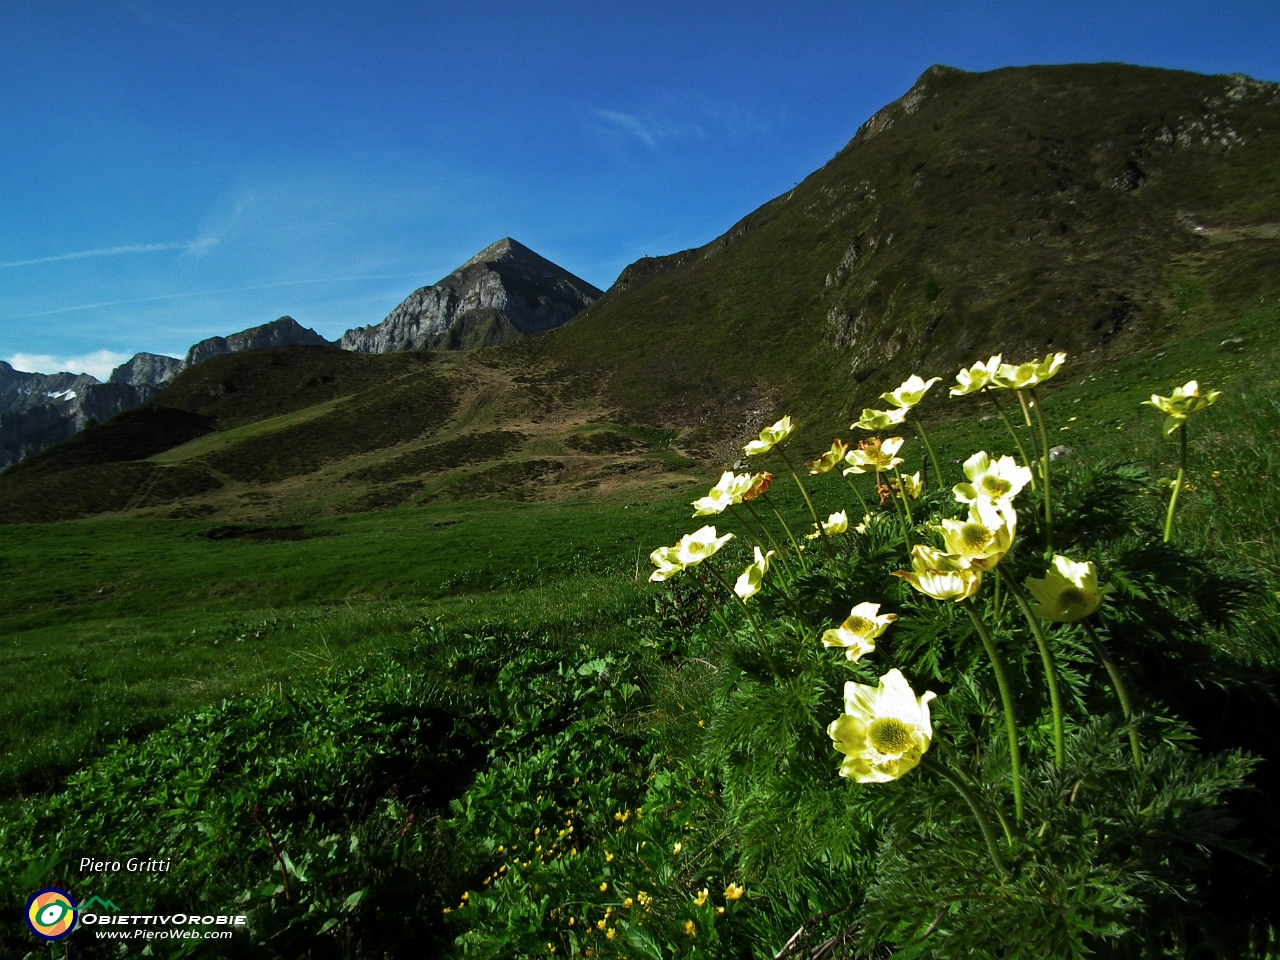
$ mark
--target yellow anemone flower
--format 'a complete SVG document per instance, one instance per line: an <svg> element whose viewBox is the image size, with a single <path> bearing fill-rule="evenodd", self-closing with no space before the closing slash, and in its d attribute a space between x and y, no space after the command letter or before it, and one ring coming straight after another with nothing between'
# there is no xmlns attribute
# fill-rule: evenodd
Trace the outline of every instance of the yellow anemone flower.
<svg viewBox="0 0 1280 960"><path fill-rule="evenodd" d="M775 446L783 441L794 431L789 415L783 417L773 425L762 430L758 440L751 441L744 448L746 455L750 456L768 453Z"/></svg>
<svg viewBox="0 0 1280 960"><path fill-rule="evenodd" d="M694 900L694 905L698 907L704 906L709 898L709 889L703 888Z"/></svg>
<svg viewBox="0 0 1280 960"><path fill-rule="evenodd" d="M731 533L718 537L714 526L704 526L694 533L685 535L676 546L678 560L685 567L696 565L719 551L735 535Z"/></svg>
<svg viewBox="0 0 1280 960"><path fill-rule="evenodd" d="M651 575L650 582L660 582L668 579L684 569L684 565L679 559L679 552L678 547L661 547L652 552L650 556L651 561L657 568Z"/></svg>
<svg viewBox="0 0 1280 960"><path fill-rule="evenodd" d="M881 677L878 687L850 682L845 683L845 713L830 724L828 730L836 749L845 755L839 775L864 783L882 783L898 779L917 766L930 745L932 733L928 703L937 695L927 691L918 698L900 671L895 669Z"/></svg>
<svg viewBox="0 0 1280 960"><path fill-rule="evenodd" d="M891 613L878 615L880 605L876 603L864 602L853 607L849 616L838 628L826 630L822 637L823 644L828 647L840 647L846 650L847 659L856 662L864 655L875 650L874 640L882 634L889 625L897 619L897 615Z"/></svg>
<svg viewBox="0 0 1280 960"><path fill-rule="evenodd" d="M870 431L885 430L903 423L909 410L907 407L898 407L887 411L882 411L864 407L860 419L850 426Z"/></svg>
<svg viewBox="0 0 1280 960"><path fill-rule="evenodd" d="M1020 465L1011 457L1006 455L995 461L985 451L980 451L965 461L964 471L970 482L956 485L953 489L957 501L971 504L980 500L992 502L1011 501L1032 479L1031 471L1026 467Z"/></svg>
<svg viewBox="0 0 1280 960"><path fill-rule="evenodd" d="M749 487L742 497L743 501L750 501L766 493L771 485L773 478L773 474L769 472L761 472L751 476L751 482Z"/></svg>
<svg viewBox="0 0 1280 960"><path fill-rule="evenodd" d="M969 517L963 521L947 519L941 522L942 534L948 553L963 558L971 569L982 571L992 570L1012 546L1016 533L1016 512L1007 500L997 504L980 499L970 504Z"/></svg>
<svg viewBox="0 0 1280 960"><path fill-rule="evenodd" d="M1164 425L1164 433L1168 435L1174 432L1185 420L1190 413L1196 412L1212 404L1221 395L1221 391L1212 391L1202 396L1197 381L1193 380L1180 387L1175 388L1170 397L1162 397L1153 394L1150 401L1143 401L1142 404L1151 406L1167 415Z"/></svg>
<svg viewBox="0 0 1280 960"><path fill-rule="evenodd" d="M906 580L919 591L937 600L952 600L958 602L976 594L981 584L982 571L971 567L966 559L957 555L948 554L919 543L912 550L912 571L894 571L893 575Z"/></svg>
<svg viewBox="0 0 1280 960"><path fill-rule="evenodd" d="M1060 352L1045 357L1042 361L1031 361L1017 366L1001 363L991 378L991 386L1009 389L1022 389L1032 387L1053 377L1065 362L1066 353Z"/></svg>
<svg viewBox="0 0 1280 960"><path fill-rule="evenodd" d="M745 600L759 592L768 571L770 559L776 554L772 549L765 554L757 545L754 549L755 555L755 562L746 568L736 581L734 589L736 594L741 598Z"/></svg>
<svg viewBox="0 0 1280 960"><path fill-rule="evenodd" d="M822 532L829 536L832 536L846 532L848 525L848 520L847 515L843 510L830 515L827 521L822 522ZM816 525L813 533L807 535L807 539L817 539L820 534L816 529Z"/></svg>
<svg viewBox="0 0 1280 960"><path fill-rule="evenodd" d="M833 441L831 449L812 462L806 464L809 474L814 475L825 474L839 464L845 457L850 447L838 438Z"/></svg>
<svg viewBox="0 0 1280 960"><path fill-rule="evenodd" d="M909 498L914 500L919 499L923 491L923 484L920 472L916 472L915 474L902 476L900 486L897 481L892 481L891 485L895 492L903 491Z"/></svg>
<svg viewBox="0 0 1280 960"><path fill-rule="evenodd" d="M1062 555L1055 555L1043 579L1028 578L1025 582L1027 588L1037 602L1030 605L1032 612L1040 618L1060 622L1069 622L1085 618L1097 610L1111 585L1098 585L1096 568L1092 562L1075 562Z"/></svg>
<svg viewBox="0 0 1280 960"><path fill-rule="evenodd" d="M1002 355L992 356L986 363L979 361L968 368L962 369L956 374L957 386L950 388L950 396L963 396L980 390L989 385L1001 364Z"/></svg>
<svg viewBox="0 0 1280 960"><path fill-rule="evenodd" d="M692 503L695 508L694 517L721 513L730 506L741 502L745 494L752 486L752 477L748 474L735 475L732 471L726 471L715 486L709 491L708 495Z"/></svg>
<svg viewBox="0 0 1280 960"><path fill-rule="evenodd" d="M735 901L741 899L745 892L745 887L732 882L730 882L727 886L724 892L724 899L727 901Z"/></svg>
<svg viewBox="0 0 1280 960"><path fill-rule="evenodd" d="M895 457L904 442L900 436L882 440L875 438L859 442L858 447L849 451L844 460L851 465L844 471L844 475L884 471L889 471L905 462L902 458Z"/></svg>
<svg viewBox="0 0 1280 960"><path fill-rule="evenodd" d="M909 410L919 403L923 397L934 384L940 381L941 377L935 377L925 381L916 374L913 374L895 390L881 394L881 399L885 400L891 407Z"/></svg>

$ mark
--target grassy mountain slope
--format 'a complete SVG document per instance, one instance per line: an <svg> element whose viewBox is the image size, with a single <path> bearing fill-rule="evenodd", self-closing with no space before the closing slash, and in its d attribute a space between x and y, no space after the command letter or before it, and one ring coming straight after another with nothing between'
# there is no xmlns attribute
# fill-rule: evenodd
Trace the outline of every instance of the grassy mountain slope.
<svg viewBox="0 0 1280 960"><path fill-rule="evenodd" d="M1058 389L1140 359L1136 372L1164 391L1195 355L1203 377L1223 366L1217 345L1250 331L1237 348L1250 355L1270 339L1280 251L1280 87L1244 79L1105 64L1005 69L977 75L935 66L902 98L874 115L830 163L702 248L632 264L604 297L568 324L541 336L463 355L355 355L295 348L225 356L187 371L153 404L105 424L0 476L0 522L42 521L120 510L171 516L276 519L472 498L645 497L693 482L678 470L688 459L731 463L743 438L787 410L821 434L844 434L857 411L912 372L949 377L961 365L1000 351L1015 361L1062 349L1074 358ZM930 402L925 417L946 419L969 408ZM1099 421L1115 416L1092 399L1085 409Z"/></svg>
<svg viewBox="0 0 1280 960"><path fill-rule="evenodd" d="M1250 286L1272 272L1280 207L1280 88L1235 76L1218 77L1106 64L1003 69L979 75L932 67L903 98L878 112L830 163L705 247L633 264L599 303L561 330L511 349L564 370L608 372L607 398L641 422L750 427L777 408L801 411L838 424L911 372L948 374L965 362L1000 351L1017 360L1059 349L1096 363L1167 346L1180 289L1229 273Z"/></svg>

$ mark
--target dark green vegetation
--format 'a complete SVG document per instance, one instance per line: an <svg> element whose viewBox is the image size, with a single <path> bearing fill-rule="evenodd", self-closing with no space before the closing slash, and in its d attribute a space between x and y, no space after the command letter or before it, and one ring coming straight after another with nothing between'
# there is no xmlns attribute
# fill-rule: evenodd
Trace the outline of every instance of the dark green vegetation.
<svg viewBox="0 0 1280 960"><path fill-rule="evenodd" d="M11 902L53 881L141 910L181 905L252 914L254 928L220 956L550 956L772 956L805 924L794 956L816 955L826 941L877 957L1070 956L1073 943L1104 957L1274 956L1274 874L1280 855L1274 678L1280 666L1280 374L1280 211L1275 193L1276 89L1237 80L1108 66L927 74L913 93L880 113L830 165L705 249L633 265L604 300L550 335L464 356L285 349L221 357L185 372L166 395L0 476L0 633L4 663L0 884ZM771 672L740 615L727 633L686 578L647 586L647 552L699 526L688 510L760 426L787 412L803 425L789 447L796 462L818 456L864 404L911 373L945 377L920 407L951 485L973 450L1013 453L1002 426L979 398L944 400L956 369L999 351L1014 362L1060 348L1073 355L1041 393L1055 443L1073 447L1055 467L1062 550L1094 560L1118 587L1104 611L1108 641L1134 692L1148 765L1135 775L1110 686L1077 626L1058 630L1070 720L1067 770L1052 770L1041 665L1014 611L1001 618L1028 751L1028 822L1007 858L1015 879L991 895L997 871L965 804L926 769L879 788L842 782L824 726L838 714L843 680L873 681L892 665L936 693L934 755L982 784L983 800L1008 808L995 688L967 619L887 576L907 563L889 528L839 539L839 553L799 586L799 616L771 588L756 599L780 669ZM1226 395L1191 422L1191 471L1171 549L1154 542L1178 453L1141 400L1193 378ZM866 599L902 615L875 655L853 666L812 639ZM173 875L88 882L70 867L82 854L173 856ZM1022 500L1016 575L1040 575L1034 497ZM777 460L772 495L797 533L811 521ZM858 508L836 473L811 481L819 512ZM730 578L749 560L747 533L728 514L711 519L739 536L716 561ZM30 948L14 912L0 929L5 950ZM923 452L906 429L909 471Z"/></svg>

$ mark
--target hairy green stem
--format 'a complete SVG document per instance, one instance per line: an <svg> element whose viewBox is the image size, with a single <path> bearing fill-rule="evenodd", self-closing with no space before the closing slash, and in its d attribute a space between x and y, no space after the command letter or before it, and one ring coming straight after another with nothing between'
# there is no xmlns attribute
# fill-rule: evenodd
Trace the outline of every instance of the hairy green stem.
<svg viewBox="0 0 1280 960"><path fill-rule="evenodd" d="M1040 455L1037 445L1034 428L1026 396L1023 388L1016 391L1024 417L1025 424L1029 432L1028 438L1031 445L1032 460L1026 464L1036 473L1036 468L1031 465L1040 461Z"/></svg>
<svg viewBox="0 0 1280 960"><path fill-rule="evenodd" d="M1172 528L1178 497L1183 484L1185 474L1187 455L1187 442L1186 425L1185 420L1179 426L1180 457L1179 468L1172 491L1166 517L1163 542L1170 542L1172 537Z"/></svg>
<svg viewBox="0 0 1280 960"><path fill-rule="evenodd" d="M897 497L891 496L890 498L894 505L895 514L898 519L901 531L903 535L905 548L910 556L913 547L910 534L910 528L906 520L901 506L898 501ZM877 471L876 477L877 491L882 486L879 471Z"/></svg>
<svg viewBox="0 0 1280 960"><path fill-rule="evenodd" d="M909 528L914 528L914 523L905 486L902 480L900 470L895 467L894 472L898 487L898 494L901 497Z"/></svg>
<svg viewBox="0 0 1280 960"><path fill-rule="evenodd" d="M795 576L786 557L786 553L778 543L764 521L754 509L747 500L742 505L746 507L767 537L790 580L794 582Z"/></svg>
<svg viewBox="0 0 1280 960"><path fill-rule="evenodd" d="M994 391L984 387L983 394L992 403L1014 442L1022 459L1023 465L1032 471L1031 482L1031 489L1036 490L1035 471L1026 450L1011 421L998 400Z"/></svg>
<svg viewBox="0 0 1280 960"><path fill-rule="evenodd" d="M1064 719L1055 661L1038 618L1034 614L1021 588L1001 563L996 566L997 573L1004 581L1009 593L1015 600L1028 622L1039 649L1046 677L1053 717L1053 736L1056 767L1061 771L1065 766L1065 742Z"/></svg>
<svg viewBox="0 0 1280 960"><path fill-rule="evenodd" d="M913 414L914 424L920 437L924 444L930 459L931 464L935 472L935 482L940 488L943 482L943 477L939 462L926 432L923 427L922 421L918 414L913 409Z"/></svg>
<svg viewBox="0 0 1280 960"><path fill-rule="evenodd" d="M803 572L807 572L808 567L807 562L788 524L767 493L760 494L779 521L787 535L797 557Z"/></svg>
<svg viewBox="0 0 1280 960"><path fill-rule="evenodd" d="M1021 761L1017 727L1011 690L999 653L990 634L978 613L971 599L967 598L962 602L980 637L992 665L1002 702L1009 748L1016 820L1020 822L1023 818L1023 802L1021 778Z"/></svg>
<svg viewBox="0 0 1280 960"><path fill-rule="evenodd" d="M1052 557L1052 549L1053 534L1050 483L1051 454L1046 424L1039 401L1034 388L1031 389L1032 403L1035 409L1042 443L1042 475L1044 483L1044 507L1046 555Z"/></svg>
<svg viewBox="0 0 1280 960"><path fill-rule="evenodd" d="M739 596L711 563L710 557L703 561L711 575L739 602L759 644L761 652L775 677L781 681L782 677L772 657L767 643L760 629L758 624L745 600Z"/></svg>
<svg viewBox="0 0 1280 960"><path fill-rule="evenodd" d="M989 853L997 870L1001 876L1007 878L1008 873L1003 861L995 832L983 809L980 800L967 783L954 771L926 754L921 758L921 766L938 773L952 785L969 806L979 826L988 847ZM1012 845L1012 835L1006 837Z"/></svg>
<svg viewBox="0 0 1280 960"><path fill-rule="evenodd" d="M1132 705L1116 665L1106 650L1089 618L1085 618L1082 622L1091 640L1095 653L1103 664L1109 675L1123 714L1128 722L1132 717ZM1140 742L1136 730L1130 728L1129 737L1135 770L1140 770L1142 765Z"/></svg>
<svg viewBox="0 0 1280 960"><path fill-rule="evenodd" d="M822 523L818 516L808 491L784 450L781 446L775 446L776 449L788 467L804 498L818 531L819 537L823 542L829 557L834 557L834 552Z"/></svg>

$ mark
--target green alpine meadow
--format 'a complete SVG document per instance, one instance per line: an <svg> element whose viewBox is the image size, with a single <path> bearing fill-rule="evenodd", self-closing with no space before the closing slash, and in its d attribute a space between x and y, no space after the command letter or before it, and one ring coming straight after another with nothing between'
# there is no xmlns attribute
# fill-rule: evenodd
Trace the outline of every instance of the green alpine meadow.
<svg viewBox="0 0 1280 960"><path fill-rule="evenodd" d="M0 472L0 889L0 954L16 957L471 958L1185 960L1280 959L1280 85L1245 78L1100 63L967 72L938 65L867 121L828 164L703 247L632 263L605 294L561 327L477 350L370 353L295 345L224 354L183 369L158 396ZM32 937L22 904L51 888L76 898L79 928L46 946ZM166 936L179 914L187 930L230 929L226 939ZM85 869L85 864L167 863L162 869Z"/></svg>

